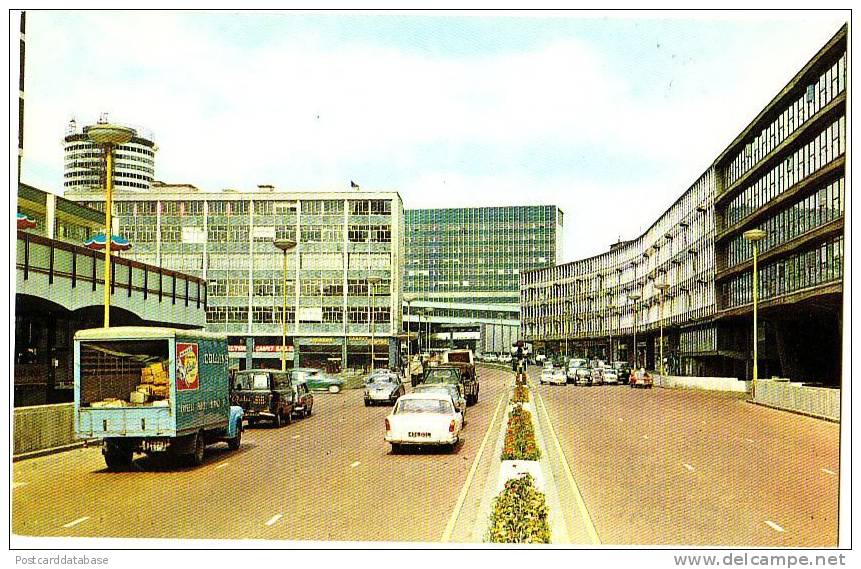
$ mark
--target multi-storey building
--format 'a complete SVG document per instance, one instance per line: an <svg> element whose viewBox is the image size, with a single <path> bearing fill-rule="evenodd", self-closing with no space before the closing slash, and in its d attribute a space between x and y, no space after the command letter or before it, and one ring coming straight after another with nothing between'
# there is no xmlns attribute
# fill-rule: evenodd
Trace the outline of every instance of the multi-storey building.
<svg viewBox="0 0 861 569"><path fill-rule="evenodd" d="M714 251L713 247L714 219L711 205L714 195L714 175L710 168L639 238L613 245L607 253L550 268L526 272L521 275L521 312L523 335L528 340L539 343L536 349L544 349L548 343L552 352L600 356L613 359L634 359L633 340L635 321L638 329L637 351L639 363L652 360L654 347L643 332L659 326L661 293L656 284L667 283L671 286L664 292L663 312L666 322L678 327L709 318L714 312Z"/></svg>
<svg viewBox="0 0 861 569"><path fill-rule="evenodd" d="M232 357L238 367L278 366L282 341L282 314L285 291L288 357L292 364L336 368L368 367L372 350L378 367L397 364L397 335L401 328L401 298L403 255L403 208L400 196L395 192L278 192L271 186L259 186L255 192L203 192L191 185L167 185L156 183L150 193L119 192L115 198L116 230L133 243L127 257L198 276L208 281L206 330L229 334ZM104 209L104 195L100 192L76 193L73 199ZM291 239L299 244L287 254L286 289L282 252L274 246L275 239Z"/></svg>
<svg viewBox="0 0 861 569"><path fill-rule="evenodd" d="M564 214L555 206L528 206L420 209L405 211L406 246L404 291L411 303L403 312L413 330L419 331L427 324L431 329L431 347L444 347L453 344L470 346L481 352L507 352L519 335L519 276L521 271L554 265L561 251L560 244ZM422 334L423 347L427 346L427 334Z"/></svg>
<svg viewBox="0 0 861 569"><path fill-rule="evenodd" d="M90 127L78 128L76 121L72 120L69 124L64 139L64 188L66 192L88 191L105 186L103 149L89 140L87 133ZM145 136L135 130L133 138L127 143L117 146L114 150L114 172L113 183L117 190L145 192L151 188L154 178L154 163L156 148L151 135Z"/></svg>
<svg viewBox="0 0 861 569"><path fill-rule="evenodd" d="M745 352L752 343L752 244L742 236L749 229L763 229L767 236L758 243L759 307L763 325L758 327L759 370L761 376L779 375L807 381L836 382L840 376L842 334L844 218L846 154L846 77L847 31L844 26L716 159L717 189L714 203L716 218L716 286L722 334L735 352ZM750 369L750 359L738 360L738 376Z"/></svg>
<svg viewBox="0 0 861 569"><path fill-rule="evenodd" d="M526 338L547 346L552 351L600 355L634 362L633 337L637 330L637 363L658 369L659 337L663 323L666 364L668 373L752 377L752 245L741 235L750 228L764 229L767 236L759 245L759 296L762 308L758 335L760 376L778 375L833 384L840 380L846 124L846 61L847 27L843 27L766 107L697 180L641 237L612 246L608 253L547 269L521 274L522 329Z"/></svg>

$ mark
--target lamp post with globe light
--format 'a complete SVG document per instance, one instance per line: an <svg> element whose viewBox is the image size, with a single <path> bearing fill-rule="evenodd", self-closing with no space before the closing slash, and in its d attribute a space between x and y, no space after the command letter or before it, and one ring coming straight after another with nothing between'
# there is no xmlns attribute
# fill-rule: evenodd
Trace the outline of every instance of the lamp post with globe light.
<svg viewBox="0 0 861 569"><path fill-rule="evenodd" d="M636 370L638 366L638 359L636 335L637 333L637 323L638 309L637 302L641 297L641 293L628 293L628 299L632 301L633 305L633 345L634 367Z"/></svg>
<svg viewBox="0 0 861 569"><path fill-rule="evenodd" d="M287 322L286 318L287 298L287 253L295 248L297 244L296 240L288 239L274 239L273 244L282 251L283 255L282 288L282 313L281 317L282 323L281 367L282 372L286 371L286 338Z"/></svg>
<svg viewBox="0 0 861 569"><path fill-rule="evenodd" d="M110 324L111 263L112 229L112 205L114 154L114 149L119 145L124 144L132 139L135 134L135 130L123 126L106 123L99 123L85 129L87 136L91 142L102 148L105 162L105 253L104 276L104 327L108 328Z"/></svg>
<svg viewBox="0 0 861 569"><path fill-rule="evenodd" d="M375 368L375 320L374 316L375 310L375 299L376 285L381 282L381 278L377 276L368 276L367 281L369 290L370 314L371 351L371 361L370 368L372 372Z"/></svg>
<svg viewBox="0 0 861 569"><path fill-rule="evenodd" d="M664 340L663 331L663 324L664 314L663 310L664 304L664 297L665 291L671 286L666 282L659 282L654 285L660 292L660 365L660 370L661 376L665 376L665 369L663 353Z"/></svg>

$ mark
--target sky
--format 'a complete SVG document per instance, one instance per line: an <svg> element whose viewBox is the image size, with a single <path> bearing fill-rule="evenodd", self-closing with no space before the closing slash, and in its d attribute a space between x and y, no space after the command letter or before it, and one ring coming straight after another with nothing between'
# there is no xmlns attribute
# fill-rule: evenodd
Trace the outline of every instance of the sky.
<svg viewBox="0 0 861 569"><path fill-rule="evenodd" d="M206 191L254 189L258 184L271 184L280 190L349 190L351 179L365 190L397 190L407 208L556 204L565 214L561 263L605 252L614 241L638 237L706 170L713 160L848 19L846 12L560 12L396 13L28 11L26 36L25 143L22 181L55 193L63 193L63 135L70 118L89 125L105 112L111 121L138 127L157 143L156 179L171 183L190 183ZM17 78L17 54L13 53L11 75Z"/></svg>

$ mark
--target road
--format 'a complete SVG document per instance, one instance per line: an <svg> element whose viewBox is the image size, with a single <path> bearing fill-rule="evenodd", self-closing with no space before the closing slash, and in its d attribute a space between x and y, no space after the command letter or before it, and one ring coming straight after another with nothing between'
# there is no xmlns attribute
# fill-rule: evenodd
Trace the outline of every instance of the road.
<svg viewBox="0 0 861 569"><path fill-rule="evenodd" d="M482 373L480 401L468 409L463 439L452 453L445 451L415 452L393 455L383 439L383 421L390 407L364 407L361 390L315 395L314 415L279 429L263 426L246 429L240 450L230 452L224 443L208 447L205 464L197 468L139 457L132 472L108 473L98 448L79 449L13 464L12 531L18 535L148 538L180 538L438 542L443 534L504 387L504 372L487 370ZM464 521L475 515L475 500L467 500L461 514Z"/></svg>
<svg viewBox="0 0 861 569"><path fill-rule="evenodd" d="M463 440L452 453L436 451L392 455L383 438L383 421L389 407L363 407L361 390L317 395L314 416L277 429L266 427L247 429L240 450L232 453L223 443L208 448L205 465L195 468L139 457L132 472L108 473L98 448L86 448L18 462L13 464L12 531L20 536L182 538L414 542L439 542L445 535L453 542L480 542L482 537L472 533L480 512L496 434L504 425L504 413L497 413L482 459L472 466L512 374L508 371L482 368L480 403L469 408ZM667 389L635 390L625 386L577 387L571 385L536 387L601 544L796 547L836 546L840 425L753 405L737 397L716 393ZM584 512L574 501L572 488L559 488L569 529ZM554 476L560 486L569 483L562 464L556 464ZM555 443L549 429L544 428L548 445ZM536 385L538 368L531 370Z"/></svg>
<svg viewBox="0 0 861 569"><path fill-rule="evenodd" d="M836 546L839 478L839 425L747 403L741 398L721 393L672 389L632 389L625 385L585 387L547 385L538 388L602 544L804 547ZM539 371L536 367L530 375L536 385Z"/></svg>

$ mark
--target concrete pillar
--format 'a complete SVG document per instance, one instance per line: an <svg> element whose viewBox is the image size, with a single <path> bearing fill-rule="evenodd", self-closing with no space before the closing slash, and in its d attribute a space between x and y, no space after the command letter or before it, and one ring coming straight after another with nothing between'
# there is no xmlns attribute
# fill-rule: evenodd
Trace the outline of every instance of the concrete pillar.
<svg viewBox="0 0 861 569"><path fill-rule="evenodd" d="M246 362L245 369L253 369L253 356L254 342L254 338L249 336L245 338L246 348L246 357L245 355Z"/></svg>

